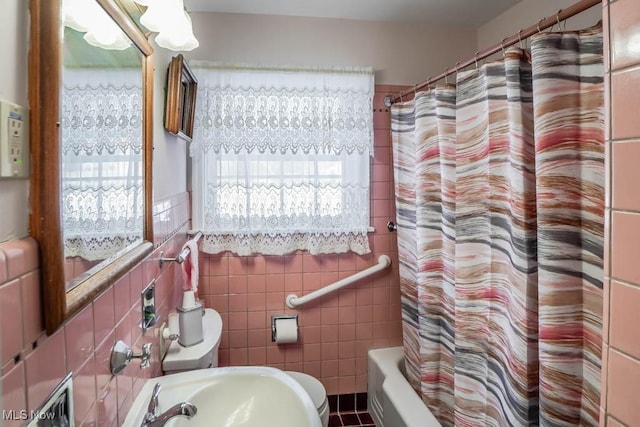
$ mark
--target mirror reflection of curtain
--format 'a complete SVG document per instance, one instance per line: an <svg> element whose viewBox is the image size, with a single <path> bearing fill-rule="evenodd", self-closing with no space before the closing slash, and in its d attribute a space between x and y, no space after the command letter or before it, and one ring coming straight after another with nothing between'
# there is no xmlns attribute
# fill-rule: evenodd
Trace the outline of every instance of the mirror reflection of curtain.
<svg viewBox="0 0 640 427"><path fill-rule="evenodd" d="M143 218L142 111L142 100L141 73L139 69L64 69L61 103L62 176L62 206L65 258L78 256L91 261L107 258L142 238Z"/></svg>

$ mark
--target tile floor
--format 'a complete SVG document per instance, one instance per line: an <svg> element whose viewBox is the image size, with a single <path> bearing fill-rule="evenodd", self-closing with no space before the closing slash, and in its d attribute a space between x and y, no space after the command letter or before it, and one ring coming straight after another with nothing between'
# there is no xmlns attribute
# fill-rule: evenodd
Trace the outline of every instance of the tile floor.
<svg viewBox="0 0 640 427"><path fill-rule="evenodd" d="M357 393L357 394L329 395L330 414L329 427L364 426L375 427L373 420L367 410L367 393Z"/></svg>

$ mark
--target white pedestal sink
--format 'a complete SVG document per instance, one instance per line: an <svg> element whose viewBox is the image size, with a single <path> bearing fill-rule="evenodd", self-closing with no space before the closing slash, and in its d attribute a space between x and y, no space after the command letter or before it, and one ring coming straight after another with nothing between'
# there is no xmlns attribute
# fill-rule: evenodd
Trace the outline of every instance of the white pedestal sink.
<svg viewBox="0 0 640 427"><path fill-rule="evenodd" d="M174 405L183 402L189 402L197 407L197 415L190 419L179 416L171 419L165 425L169 427L265 427L269 426L288 427L321 427L321 422L317 410L305 390L294 380L279 369L264 367L228 367L197 370L149 379L134 402L123 426L132 427L140 427L145 416L154 385L159 382L161 386L159 397L157 415L161 414Z"/></svg>

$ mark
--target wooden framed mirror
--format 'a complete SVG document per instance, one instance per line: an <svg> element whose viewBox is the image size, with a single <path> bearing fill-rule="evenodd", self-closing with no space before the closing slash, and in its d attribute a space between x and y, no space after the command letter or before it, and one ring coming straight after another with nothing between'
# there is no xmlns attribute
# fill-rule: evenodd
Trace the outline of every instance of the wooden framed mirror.
<svg viewBox="0 0 640 427"><path fill-rule="evenodd" d="M29 60L29 83L31 163L31 234L39 243L44 316L47 333L51 334L67 319L82 308L152 251L152 139L153 49L142 32L116 0L82 0L71 6L92 9L89 17L104 16L106 26L118 33L115 40L98 33L89 24L86 28L67 17L70 9L63 10L63 0L30 0L31 26ZM82 260L83 270L68 269L69 261Z"/></svg>

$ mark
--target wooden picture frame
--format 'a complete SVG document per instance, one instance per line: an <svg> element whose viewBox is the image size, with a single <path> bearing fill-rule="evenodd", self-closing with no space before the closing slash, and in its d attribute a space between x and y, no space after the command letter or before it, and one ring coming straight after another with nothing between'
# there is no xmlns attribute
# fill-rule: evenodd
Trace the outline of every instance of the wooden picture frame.
<svg viewBox="0 0 640 427"><path fill-rule="evenodd" d="M170 133L178 136L190 142L193 136L194 121L197 90L197 80L191 69L181 53L172 59L168 67L165 118L165 129Z"/></svg>

